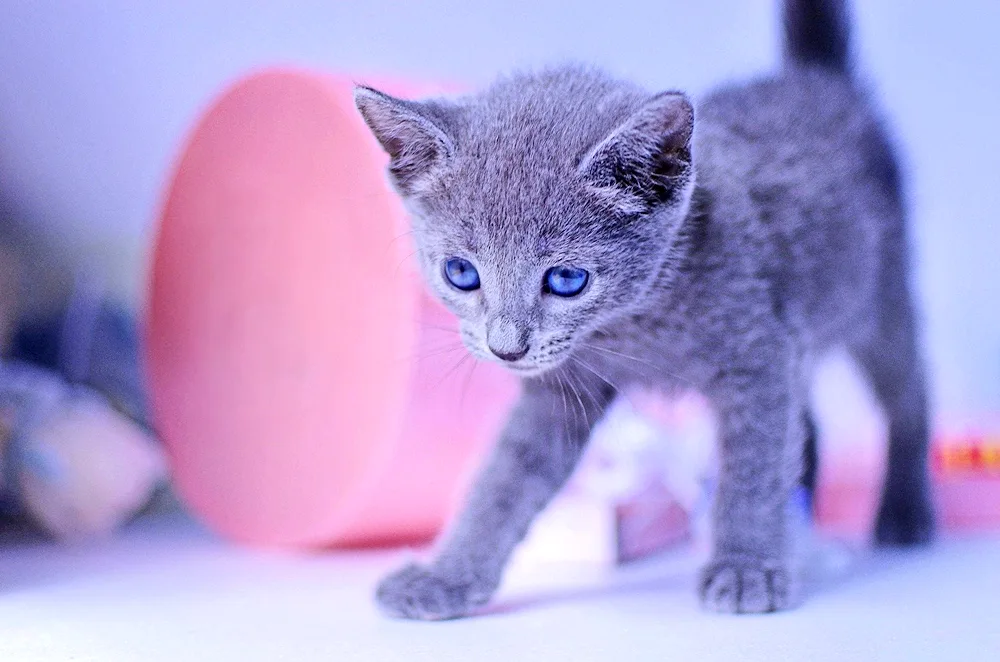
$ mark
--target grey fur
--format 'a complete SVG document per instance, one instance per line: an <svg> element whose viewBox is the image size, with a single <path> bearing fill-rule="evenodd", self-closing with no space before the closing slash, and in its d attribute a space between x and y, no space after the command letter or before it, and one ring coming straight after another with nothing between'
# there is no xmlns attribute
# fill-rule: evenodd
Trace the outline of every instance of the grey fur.
<svg viewBox="0 0 1000 662"><path fill-rule="evenodd" d="M800 41L790 42L790 59L780 75L722 88L699 102L696 123L690 102L680 93L653 94L589 68L567 67L502 79L482 93L453 101L404 102L363 87L355 94L359 109L393 159L389 173L411 213L421 267L433 291L460 319L463 342L479 360L526 353L506 366L523 377L523 393L491 458L433 562L408 567L382 581L376 597L386 613L429 620L461 616L487 601L498 584L507 559L538 513L570 475L593 427L621 389L639 382L669 389L697 389L709 398L717 414L721 463L714 513L714 555L699 586L706 607L725 612L767 612L791 606L796 597L785 503L800 479L808 429L807 390L815 359L833 347L848 347L868 375L890 421L888 471L875 536L881 544L914 544L929 541L934 525L928 498L926 401L908 281L903 202L894 154L870 103L841 67L799 66ZM588 268L593 276L583 294L569 300L542 293L544 270L559 263ZM472 261L481 275L482 289L463 293L442 278L442 262L453 255Z"/></svg>

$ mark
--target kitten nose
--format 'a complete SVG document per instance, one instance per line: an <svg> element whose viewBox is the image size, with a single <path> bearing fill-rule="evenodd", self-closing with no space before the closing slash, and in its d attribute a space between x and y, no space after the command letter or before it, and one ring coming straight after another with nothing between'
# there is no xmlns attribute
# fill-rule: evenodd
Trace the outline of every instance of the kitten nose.
<svg viewBox="0 0 1000 662"><path fill-rule="evenodd" d="M505 315L501 315L489 321L486 337L488 347L493 354L502 360L508 362L516 361L524 357L529 352L529 345L526 330L511 317Z"/></svg>
<svg viewBox="0 0 1000 662"><path fill-rule="evenodd" d="M529 348L527 347L513 351L502 351L490 346L490 349L493 354L504 361L511 362L516 361L524 357L527 353Z"/></svg>

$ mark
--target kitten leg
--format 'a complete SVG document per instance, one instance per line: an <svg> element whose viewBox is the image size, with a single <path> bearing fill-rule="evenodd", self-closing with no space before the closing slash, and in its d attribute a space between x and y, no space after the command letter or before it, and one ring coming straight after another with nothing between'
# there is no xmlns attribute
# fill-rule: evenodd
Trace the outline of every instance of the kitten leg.
<svg viewBox="0 0 1000 662"><path fill-rule="evenodd" d="M435 559L428 565L410 565L384 579L377 590L376 599L383 611L397 617L432 620L458 617L487 602L499 584L508 557L527 532L531 522L571 474L588 439L592 427L604 412L614 396L613 390L592 383L583 389L578 375L573 385L537 380L528 381L489 462L475 484L464 508Z"/></svg>
<svg viewBox="0 0 1000 662"><path fill-rule="evenodd" d="M803 411L803 424L805 432L803 451L803 466L801 476L801 485L805 489L810 515L814 515L815 501L819 467L818 433L814 417L810 408L806 406Z"/></svg>
<svg viewBox="0 0 1000 662"><path fill-rule="evenodd" d="M882 298L878 331L868 341L855 343L851 351L867 375L888 419L889 431L887 463L882 495L875 528L875 542L883 546L927 544L933 538L934 522L928 463L929 437L926 387L916 342L915 325L904 278L899 278L897 287Z"/></svg>
<svg viewBox="0 0 1000 662"><path fill-rule="evenodd" d="M712 560L704 570L700 587L703 603L708 608L719 612L752 613L780 610L791 606L795 590L790 561L791 539L787 510L791 493L800 484L805 436L804 391L789 362L781 359L782 353L770 352L775 358L772 366L730 369L714 384L710 395L716 407L719 425L720 465L719 482L714 505L714 547Z"/></svg>

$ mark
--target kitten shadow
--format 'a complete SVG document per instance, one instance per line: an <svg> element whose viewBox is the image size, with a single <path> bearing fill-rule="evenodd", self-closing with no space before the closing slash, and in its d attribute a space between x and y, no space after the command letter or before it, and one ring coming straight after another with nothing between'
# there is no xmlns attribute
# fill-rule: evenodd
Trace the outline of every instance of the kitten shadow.
<svg viewBox="0 0 1000 662"><path fill-rule="evenodd" d="M661 564L654 560L643 564L642 568L625 567L606 585L555 588L501 597L495 602L475 611L474 617L497 617L572 602L606 600L610 598L648 594L679 595L690 599L691 605L696 606L695 589L698 573L689 566L684 568L666 568L659 572L655 569ZM841 568L807 568L798 602L794 609L807 608L812 600L852 588L876 578L894 574L912 572L915 565L925 562L934 552L934 546L910 549L887 549L838 545L828 541L825 545L831 548L838 547L844 564ZM832 551L828 549L821 553L829 555Z"/></svg>
<svg viewBox="0 0 1000 662"><path fill-rule="evenodd" d="M475 611L474 617L489 617L502 616L543 607L573 602L606 600L610 598L648 594L671 594L690 595L695 585L695 575L687 571L679 571L669 572L663 575L654 575L649 572L641 572L641 576L633 576L632 568L623 568L620 575L616 574L608 584L602 585L572 586L544 589L536 592L502 596L495 602Z"/></svg>
<svg viewBox="0 0 1000 662"><path fill-rule="evenodd" d="M856 585L868 582L873 579L895 574L912 572L914 566L926 562L934 553L937 546L932 545L924 547L904 548L881 548L869 546L852 549L848 567L835 569L813 570L807 575L804 584L803 596L807 602L815 596L833 594L850 589Z"/></svg>

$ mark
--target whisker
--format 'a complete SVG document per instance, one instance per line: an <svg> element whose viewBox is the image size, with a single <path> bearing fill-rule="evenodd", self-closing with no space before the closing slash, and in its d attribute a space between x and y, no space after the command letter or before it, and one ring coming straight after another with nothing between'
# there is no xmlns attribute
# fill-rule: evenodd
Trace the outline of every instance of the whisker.
<svg viewBox="0 0 1000 662"><path fill-rule="evenodd" d="M557 373L556 376L560 389L564 410L563 424L564 430L564 434L561 443L561 451L563 454L571 442L570 437L568 423L568 409L565 389L561 375Z"/></svg>
<svg viewBox="0 0 1000 662"><path fill-rule="evenodd" d="M582 413L584 418L587 430L591 429L588 413L580 395L580 392L574 384L571 373L567 373L567 380L569 385L577 399Z"/></svg>
<svg viewBox="0 0 1000 662"><path fill-rule="evenodd" d="M449 377L467 361L471 358L471 354L467 353L461 357L458 362L445 372L441 379L431 388L435 390L441 387Z"/></svg>
<svg viewBox="0 0 1000 662"><path fill-rule="evenodd" d="M581 341L580 345L587 348L637 362L642 365L649 367L656 372L689 385L693 385L692 381L680 375L667 371L661 366L646 360L603 347L582 342ZM647 374L646 377L653 377Z"/></svg>
<svg viewBox="0 0 1000 662"><path fill-rule="evenodd" d="M597 411L601 411L603 407L602 401L596 397L586 379L581 376L579 380L579 384L581 388L590 400Z"/></svg>
<svg viewBox="0 0 1000 662"><path fill-rule="evenodd" d="M395 242L401 239L406 236L414 234L414 230L411 229L395 236L390 241L387 245L387 247L391 247Z"/></svg>
<svg viewBox="0 0 1000 662"><path fill-rule="evenodd" d="M460 343L453 343L448 345L431 348L426 352L424 348L412 354L398 358L397 361L401 362L406 361L420 361L456 351L466 348Z"/></svg>
<svg viewBox="0 0 1000 662"><path fill-rule="evenodd" d="M604 347L583 342L578 343L584 347L634 361L658 370L659 366L658 366L647 360L620 352Z"/></svg>
<svg viewBox="0 0 1000 662"><path fill-rule="evenodd" d="M479 363L476 359L473 359L470 369L466 373L463 383L460 397L459 408L460 410L464 410L464 404L468 388L474 372Z"/></svg>
<svg viewBox="0 0 1000 662"><path fill-rule="evenodd" d="M460 334L459 329L453 326L448 326L431 324L424 322L418 321L419 326L423 328L431 330L451 333L456 334Z"/></svg>
<svg viewBox="0 0 1000 662"><path fill-rule="evenodd" d="M571 432L575 435L579 429L579 414L572 402L572 398L573 394L571 376L567 371L564 376L568 392L568 398L570 406L570 409L573 413L573 425ZM574 435L573 441L575 445L576 438Z"/></svg>
<svg viewBox="0 0 1000 662"><path fill-rule="evenodd" d="M543 374L541 377L542 382L550 383L549 378L551 375L551 373L547 374ZM553 399L550 415L554 419L556 415L555 410L555 402Z"/></svg>
<svg viewBox="0 0 1000 662"><path fill-rule="evenodd" d="M589 371L600 379L617 392L622 390L613 382L608 378L599 372L592 366L579 357L571 354L570 358Z"/></svg>
<svg viewBox="0 0 1000 662"><path fill-rule="evenodd" d="M414 250L407 255L400 259L395 268L393 272L394 279L398 274L401 267L407 262L415 255L420 251L418 250Z"/></svg>
<svg viewBox="0 0 1000 662"><path fill-rule="evenodd" d="M615 394L619 395L625 399L631 407L635 408L635 404L630 397L627 390L623 389L617 384L613 382L607 377L599 372L596 368L592 366L576 355L571 355L570 358L600 379L614 390Z"/></svg>
<svg viewBox="0 0 1000 662"><path fill-rule="evenodd" d="M578 412L577 407L573 405L571 397L567 397L570 407L569 407L573 414L573 419L570 439L572 452L578 452L581 444L578 434L580 429L580 424L579 420L581 412ZM579 403L579 397L576 393L572 379L572 373L563 367L562 369L565 383L570 395L575 395ZM586 413L582 412L586 416Z"/></svg>
<svg viewBox="0 0 1000 662"><path fill-rule="evenodd" d="M418 349L421 351L426 350L430 350L432 351L449 347L464 347L464 345L459 341L453 338L446 338L437 343L426 342L419 343Z"/></svg>

